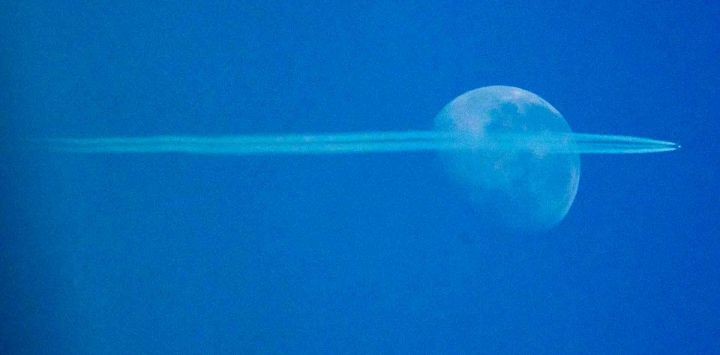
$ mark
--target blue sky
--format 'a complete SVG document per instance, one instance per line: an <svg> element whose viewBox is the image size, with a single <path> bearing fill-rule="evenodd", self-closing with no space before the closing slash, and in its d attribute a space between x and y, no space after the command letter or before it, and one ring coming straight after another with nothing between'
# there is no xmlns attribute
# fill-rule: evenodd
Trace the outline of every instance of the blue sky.
<svg viewBox="0 0 720 355"><path fill-rule="evenodd" d="M8 142L27 137L187 134L191 135L431 129L435 114L449 101L466 90L489 85L513 85L535 92L561 111L574 131L645 136L680 142L681 151L657 155L583 157L579 192L569 214L557 228L539 235L519 236L488 230L469 200L452 186L436 156L423 154L311 157L79 156L27 152L2 156L2 280L0 346L7 353L243 352L247 353L408 352L709 352L720 346L719 259L717 104L720 6L707 2L625 3L508 1L338 4L318 2L139 2L23 1L2 5L0 55L2 133Z"/></svg>

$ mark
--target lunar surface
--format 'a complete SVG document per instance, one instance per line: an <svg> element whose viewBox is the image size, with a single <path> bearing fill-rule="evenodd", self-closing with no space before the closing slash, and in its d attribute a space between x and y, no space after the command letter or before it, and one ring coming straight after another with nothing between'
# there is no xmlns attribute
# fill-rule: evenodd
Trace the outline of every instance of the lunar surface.
<svg viewBox="0 0 720 355"><path fill-rule="evenodd" d="M534 232L546 230L560 223L570 209L577 192L580 174L580 160L578 154L564 154L550 153L541 145L520 146L516 149L490 149L495 138L508 134L532 137L561 133L571 133L570 128L560 112L540 97L526 90L505 86L492 86L476 89L462 94L445 106L435 118L436 129L451 132L466 141L477 142L483 148L442 153L442 157L454 181L468 194L484 221L490 222L496 227L515 231Z"/></svg>

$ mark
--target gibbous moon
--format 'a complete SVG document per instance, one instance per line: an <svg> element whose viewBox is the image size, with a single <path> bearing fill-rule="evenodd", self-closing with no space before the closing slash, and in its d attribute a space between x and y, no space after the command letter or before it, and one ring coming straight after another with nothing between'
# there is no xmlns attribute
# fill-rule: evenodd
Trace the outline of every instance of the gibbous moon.
<svg viewBox="0 0 720 355"><path fill-rule="evenodd" d="M441 152L442 157L454 181L463 188L482 215L499 228L525 232L536 232L550 229L561 221L570 209L577 192L580 175L580 160L578 154L553 154L541 145L519 147L515 149L486 149L492 146L494 138L507 134L533 137L562 134L570 137L571 129L559 111L537 95L519 88L504 86L490 86L469 91L459 96L446 105L435 118L436 130L454 133L465 141L482 143L483 149ZM568 140L567 145L575 144Z"/></svg>

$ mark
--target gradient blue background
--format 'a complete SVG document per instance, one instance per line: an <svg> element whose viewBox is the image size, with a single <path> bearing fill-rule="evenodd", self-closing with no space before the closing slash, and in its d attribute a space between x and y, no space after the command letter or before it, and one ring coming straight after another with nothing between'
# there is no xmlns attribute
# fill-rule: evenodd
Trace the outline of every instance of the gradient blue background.
<svg viewBox="0 0 720 355"><path fill-rule="evenodd" d="M720 78L720 5L716 2L477 1L417 2L301 2L9 1L0 6L0 126L6 145L21 137L186 134L196 135L430 129L435 113L453 97L476 87L498 84L518 86L539 94L562 112L575 131L635 135L678 141L684 148L674 153L626 156L583 156L580 189L570 213L558 227L541 235L517 236L486 229L465 197L450 184L436 156L428 153L351 156L234 157L168 155L86 156L21 152L0 154L2 210L0 216L0 353L425 353L710 353L720 351L720 238L718 113Z"/></svg>

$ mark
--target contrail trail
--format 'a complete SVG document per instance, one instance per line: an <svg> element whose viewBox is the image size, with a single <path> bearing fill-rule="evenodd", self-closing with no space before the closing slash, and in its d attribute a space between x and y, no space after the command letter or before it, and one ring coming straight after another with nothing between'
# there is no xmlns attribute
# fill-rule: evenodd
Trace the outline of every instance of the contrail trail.
<svg viewBox="0 0 720 355"><path fill-rule="evenodd" d="M67 138L53 138L32 141L37 145L58 152L95 154L108 153L175 153L231 155L294 154L350 154L425 151L514 151L523 150L551 154L628 154L666 152L678 149L679 145L671 142L639 137L597 134L544 132L540 133L503 133L474 138L450 132L422 131L406 131L402 132L372 132L325 134L249 135L221 136L159 136L137 137Z"/></svg>

